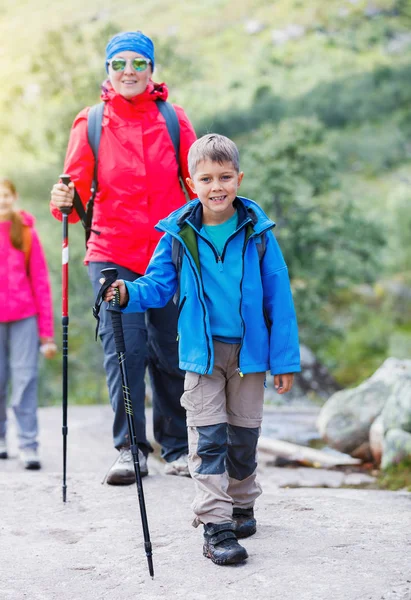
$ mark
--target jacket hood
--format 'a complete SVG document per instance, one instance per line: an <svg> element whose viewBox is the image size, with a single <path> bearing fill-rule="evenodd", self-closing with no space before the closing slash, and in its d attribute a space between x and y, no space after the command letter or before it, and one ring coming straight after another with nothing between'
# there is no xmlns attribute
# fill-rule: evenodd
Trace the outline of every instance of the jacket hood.
<svg viewBox="0 0 411 600"><path fill-rule="evenodd" d="M156 226L157 230L167 232L173 234L178 234L186 221L190 221L192 224L197 226L197 229L201 228L202 214L202 205L198 198L173 212L166 218L161 220ZM239 226L245 219L250 219L255 233L258 234L268 229L275 227L275 222L270 219L259 205L252 200L242 197L237 196L234 201L234 205L239 213Z"/></svg>
<svg viewBox="0 0 411 600"><path fill-rule="evenodd" d="M36 220L34 216L27 212L23 210L21 210L19 211L22 218L23 224L27 226L32 227L34 226Z"/></svg>
<svg viewBox="0 0 411 600"><path fill-rule="evenodd" d="M137 95L130 99L126 99L115 91L110 81L108 79L103 82L100 98L103 102L111 101L117 98L125 102L135 104L133 105L138 105L148 100L156 101L158 99L166 101L168 97L168 86L164 83L157 83L150 81L146 89L143 93Z"/></svg>

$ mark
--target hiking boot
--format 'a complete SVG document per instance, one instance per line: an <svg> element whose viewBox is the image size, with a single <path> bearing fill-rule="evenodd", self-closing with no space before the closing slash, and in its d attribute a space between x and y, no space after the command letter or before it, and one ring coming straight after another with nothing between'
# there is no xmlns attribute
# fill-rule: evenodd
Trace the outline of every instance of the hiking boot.
<svg viewBox="0 0 411 600"><path fill-rule="evenodd" d="M7 459L8 457L7 447L6 440L5 438L0 438L0 459Z"/></svg>
<svg viewBox="0 0 411 600"><path fill-rule="evenodd" d="M249 508L234 508L233 511L234 530L235 534L238 539L243 538L249 537L255 534L257 525L254 516L254 511L253 507Z"/></svg>
<svg viewBox="0 0 411 600"><path fill-rule="evenodd" d="M133 458L131 450L129 447L122 447L119 452L119 456L108 472L106 479L106 483L110 485L129 485L135 483L136 479L135 475ZM147 476L148 474L147 459L143 453L139 448L138 453L141 477Z"/></svg>
<svg viewBox="0 0 411 600"><path fill-rule="evenodd" d="M41 463L39 457L38 452L36 448L24 448L20 450L20 459L25 469L30 470L37 470L41 468Z"/></svg>
<svg viewBox="0 0 411 600"><path fill-rule="evenodd" d="M227 523L215 524L209 523L204 525L204 536L203 555L208 558L218 565L224 565L237 564L245 561L248 557L247 550L238 543L234 530L234 526L232 522L225 522Z"/></svg>
<svg viewBox="0 0 411 600"><path fill-rule="evenodd" d="M173 461L166 463L164 467L164 473L168 475L186 476L190 477L188 465L188 454L183 454L177 459Z"/></svg>

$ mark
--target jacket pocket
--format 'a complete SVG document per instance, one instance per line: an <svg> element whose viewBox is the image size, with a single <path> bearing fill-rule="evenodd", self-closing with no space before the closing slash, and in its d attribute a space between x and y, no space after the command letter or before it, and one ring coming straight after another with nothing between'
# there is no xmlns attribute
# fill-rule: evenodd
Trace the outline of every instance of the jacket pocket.
<svg viewBox="0 0 411 600"><path fill-rule="evenodd" d="M199 374L187 371L185 376L184 385L184 392L180 399L181 404L186 410L188 413L197 414L203 409L203 395L202 376Z"/></svg>
<svg viewBox="0 0 411 600"><path fill-rule="evenodd" d="M181 302L178 308L178 317L179 319L182 310L187 299L187 296L185 296Z"/></svg>

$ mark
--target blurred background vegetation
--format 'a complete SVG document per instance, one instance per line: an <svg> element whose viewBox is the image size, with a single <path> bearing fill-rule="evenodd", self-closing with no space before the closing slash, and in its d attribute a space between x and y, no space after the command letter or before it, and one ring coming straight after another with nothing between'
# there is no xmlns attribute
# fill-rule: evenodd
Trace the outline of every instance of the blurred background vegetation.
<svg viewBox="0 0 411 600"><path fill-rule="evenodd" d="M411 173L411 0L241 0L212 0L171 2L167 0L113 1L3 0L0 9L0 61L3 78L0 90L0 132L1 172L16 181L23 207L35 214L50 267L54 294L57 340L61 339L60 304L61 225L48 214L49 191L62 170L69 129L78 110L98 102L100 85L104 77L104 48L110 36L120 30L141 29L157 43L155 80L168 82L171 101L183 105L199 135L212 131L232 136L239 145L245 177L241 192L261 203L278 224L276 232L289 265L303 342L313 349L343 387L355 385L371 374L388 355L411 359ZM94 342L93 297L82 260L84 252L83 230L80 225L70 227L70 400L83 403L107 401L100 346ZM61 396L60 360L42 364L41 404L59 403Z"/></svg>

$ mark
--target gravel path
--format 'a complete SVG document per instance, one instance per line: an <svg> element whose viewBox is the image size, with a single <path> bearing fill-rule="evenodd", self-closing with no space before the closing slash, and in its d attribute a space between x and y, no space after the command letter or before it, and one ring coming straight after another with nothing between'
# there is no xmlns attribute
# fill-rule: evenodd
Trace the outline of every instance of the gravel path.
<svg viewBox="0 0 411 600"><path fill-rule="evenodd" d="M163 475L161 462L152 456L149 460L150 476L143 480L153 549L155 579L149 577L143 548L136 486L118 488L100 484L115 455L110 442L111 410L107 405L69 408L69 442L67 503L63 505L61 497L61 410L54 408L40 409L43 468L40 472L25 472L14 457L0 463L0 500L2 511L0 530L0 600L169 600L232 600L411 600L411 493L368 490L307 488L300 489L280 488L274 467L261 467L260 478L264 491L256 510L259 527L257 534L244 542L250 557L245 565L234 567L217 567L201 555L201 531L191 527L190 503L193 493L191 479ZM11 427L11 454L16 454L15 435Z"/></svg>

